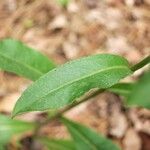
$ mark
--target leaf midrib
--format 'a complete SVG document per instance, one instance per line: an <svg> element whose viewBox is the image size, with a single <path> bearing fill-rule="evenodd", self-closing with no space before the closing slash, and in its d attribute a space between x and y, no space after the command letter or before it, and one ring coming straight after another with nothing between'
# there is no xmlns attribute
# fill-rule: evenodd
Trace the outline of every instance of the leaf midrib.
<svg viewBox="0 0 150 150"><path fill-rule="evenodd" d="M122 69L120 68L124 69L122 68L128 68L124 66L120 66L118 67L110 67L106 69L100 69L102 70L89 74L91 75L84 76L78 79L76 79L70 82L67 82L67 84L65 84L59 87L52 90L47 94L40 98L40 99L45 97L50 94L60 89L72 84L79 81L83 79L90 78L88 77L93 76L102 72L114 69L120 69L118 68Z"/></svg>
<svg viewBox="0 0 150 150"><path fill-rule="evenodd" d="M81 134L82 133L77 130L79 129L74 128L76 127L70 127L70 130L72 128L74 131L75 132L79 135L82 140L83 138L83 141L89 145L92 145L89 147L93 146L91 147L95 149L93 150L97 150L97 146L92 142L91 141L88 137L87 139L87 135L86 137L83 133ZM70 126L70 125L69 124L69 126Z"/></svg>
<svg viewBox="0 0 150 150"><path fill-rule="evenodd" d="M28 105L34 104L36 102L41 100L48 95L56 91L69 85L75 82L79 81L83 79L89 78L91 76L98 74L102 72L109 71L107 70L120 69L118 68L123 69L130 69L126 66L120 66L122 65L119 66L109 67L106 69L102 69L99 71L94 71L96 72L89 74L91 75L83 76L82 78L76 79L70 82L67 82L67 84L65 84L59 87L52 90L47 94L35 100L31 103L28 103ZM27 106L23 108L29 107ZM17 112L21 112L19 111L18 111ZM16 114L18 113L14 113Z"/></svg>
<svg viewBox="0 0 150 150"><path fill-rule="evenodd" d="M50 147L52 146L54 149L54 147L58 149L59 148L63 149L62 148L64 149L62 150L66 150L66 146L65 146L62 144L58 143L58 144L55 142L49 141L51 142L47 144L49 148ZM68 150L68 146L67 149ZM51 145L48 145L49 144Z"/></svg>
<svg viewBox="0 0 150 150"><path fill-rule="evenodd" d="M13 61L17 63L18 64L20 64L30 70L41 76L44 74L38 70L34 69L36 68L30 67L30 66L20 62L14 59L12 59L9 57L5 55L3 55L0 51L0 55L5 58L11 61Z"/></svg>
<svg viewBox="0 0 150 150"><path fill-rule="evenodd" d="M30 125L23 125L17 126L19 125L14 126L8 125L10 126L2 126L0 130L0 131L4 132L7 131L11 131L11 130L14 131L15 130L17 132L24 130L32 129L34 126ZM12 129L13 129L14 130L12 130Z"/></svg>

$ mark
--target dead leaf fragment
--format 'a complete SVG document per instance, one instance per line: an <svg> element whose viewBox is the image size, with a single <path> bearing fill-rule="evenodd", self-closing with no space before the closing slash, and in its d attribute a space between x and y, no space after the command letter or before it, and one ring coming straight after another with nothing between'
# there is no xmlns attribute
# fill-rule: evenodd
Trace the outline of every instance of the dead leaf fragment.
<svg viewBox="0 0 150 150"><path fill-rule="evenodd" d="M127 131L125 136L123 140L124 150L141 150L141 140L139 136L135 130L131 128L129 129L127 130L129 131Z"/></svg>

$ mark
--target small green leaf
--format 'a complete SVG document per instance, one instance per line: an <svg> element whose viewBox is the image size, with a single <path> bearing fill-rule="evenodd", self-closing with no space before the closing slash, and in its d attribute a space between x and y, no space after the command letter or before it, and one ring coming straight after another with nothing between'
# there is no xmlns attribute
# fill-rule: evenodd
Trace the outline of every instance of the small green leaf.
<svg viewBox="0 0 150 150"><path fill-rule="evenodd" d="M22 121L17 120L13 120L10 118L0 114L0 145L5 144L10 140L13 135L18 135L16 134L22 133L26 131L34 129L35 125L34 123L30 123Z"/></svg>
<svg viewBox="0 0 150 150"><path fill-rule="evenodd" d="M57 0L57 1L61 6L66 7L67 7L70 1L71 0Z"/></svg>
<svg viewBox="0 0 150 150"><path fill-rule="evenodd" d="M63 118L62 120L63 122L67 127L70 133L74 140L75 145L77 150L120 150L116 145L111 142L112 141L106 138L101 135L98 134L94 131L82 125L71 121L67 119Z"/></svg>
<svg viewBox="0 0 150 150"><path fill-rule="evenodd" d="M36 80L41 76L46 73L50 70L56 66L48 59L48 58L37 51L26 46L26 45L19 41L11 39L7 39L0 41L0 68L3 70L15 73L16 74L27 78L32 80Z"/></svg>
<svg viewBox="0 0 150 150"><path fill-rule="evenodd" d="M133 106L140 106L150 109L150 71L148 72L140 79L138 83L136 83L132 91L131 92L127 101L127 104Z"/></svg>
<svg viewBox="0 0 150 150"><path fill-rule="evenodd" d="M52 139L48 138L44 137L46 138L39 138L39 139L41 142L42 143L46 146L48 146L46 147L50 150L75 150L75 146L73 141L66 140L62 139Z"/></svg>
<svg viewBox="0 0 150 150"><path fill-rule="evenodd" d="M95 55L87 57L72 61L58 67L58 68L54 69L43 76L28 88L22 95L17 102L13 111L13 116L26 112L31 111L39 111L51 109L57 109L67 105L71 103L78 98L93 88L100 88L104 89L110 87L115 84L121 79L125 77L131 73L128 63L125 59L119 56L107 54L102 54L100 55Z"/></svg>
<svg viewBox="0 0 150 150"><path fill-rule="evenodd" d="M121 95L126 97L130 94L132 90L135 85L134 83L120 83L116 84L108 89L108 91Z"/></svg>

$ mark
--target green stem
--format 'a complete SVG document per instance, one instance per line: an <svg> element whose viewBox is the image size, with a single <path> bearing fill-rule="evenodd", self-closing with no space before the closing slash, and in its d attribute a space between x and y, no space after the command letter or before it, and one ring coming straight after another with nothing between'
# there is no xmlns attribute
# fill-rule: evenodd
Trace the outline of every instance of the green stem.
<svg viewBox="0 0 150 150"><path fill-rule="evenodd" d="M149 63L150 63L150 55L148 55L148 56L138 63L131 67L131 70L134 72L138 70L143 67Z"/></svg>
<svg viewBox="0 0 150 150"><path fill-rule="evenodd" d="M91 98L92 98L105 91L101 89L96 89L98 90L95 90L85 97L81 98L80 100L76 101L73 103L67 106L63 109L60 110L53 115L49 118L43 122L38 124L38 125L34 132L34 137L35 137L39 134L39 130L44 126L51 122L52 121L57 119L61 117L62 115L63 114L68 111L75 107L76 106L84 102L85 102Z"/></svg>
<svg viewBox="0 0 150 150"><path fill-rule="evenodd" d="M63 109L59 111L53 116L52 117L47 119L45 122L45 124L49 123L49 120L57 119L58 118L63 114L76 106L84 102L85 102L91 98L94 97L99 94L103 92L105 90L99 89L98 89L94 91L85 97L81 98L80 100L76 101L73 103L67 106Z"/></svg>

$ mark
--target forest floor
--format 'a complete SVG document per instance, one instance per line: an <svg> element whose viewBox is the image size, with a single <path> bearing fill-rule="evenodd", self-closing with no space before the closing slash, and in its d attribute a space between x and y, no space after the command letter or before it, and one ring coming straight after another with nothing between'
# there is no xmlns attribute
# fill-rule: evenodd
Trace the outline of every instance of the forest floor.
<svg viewBox="0 0 150 150"><path fill-rule="evenodd" d="M150 0L71 0L67 7L64 8L57 3L56 0L0 0L0 39L11 37L22 41L28 45L42 52L52 59L58 64L64 63L70 60L89 55L99 53L111 53L123 56L132 64L136 63L148 54L150 53ZM77 107L66 113L66 116L72 119L80 122L95 129L96 131L105 135L112 139L125 150L150 150L150 111L142 108L127 108L123 106L123 98L111 93L104 93ZM14 74L0 71L0 112L9 115L13 108L16 101L23 91L25 89L31 84L31 82ZM55 137L59 138L68 137L65 127L56 121L43 128L41 135L47 134L50 137ZM19 117L21 120L36 121L44 119L45 114L37 113L29 113ZM21 141L24 146L23 150L28 150L30 146L30 135L25 135ZM131 81L135 80L143 73L143 69L136 72L132 77L125 79L125 81ZM9 150L16 150L15 142L12 141Z"/></svg>

